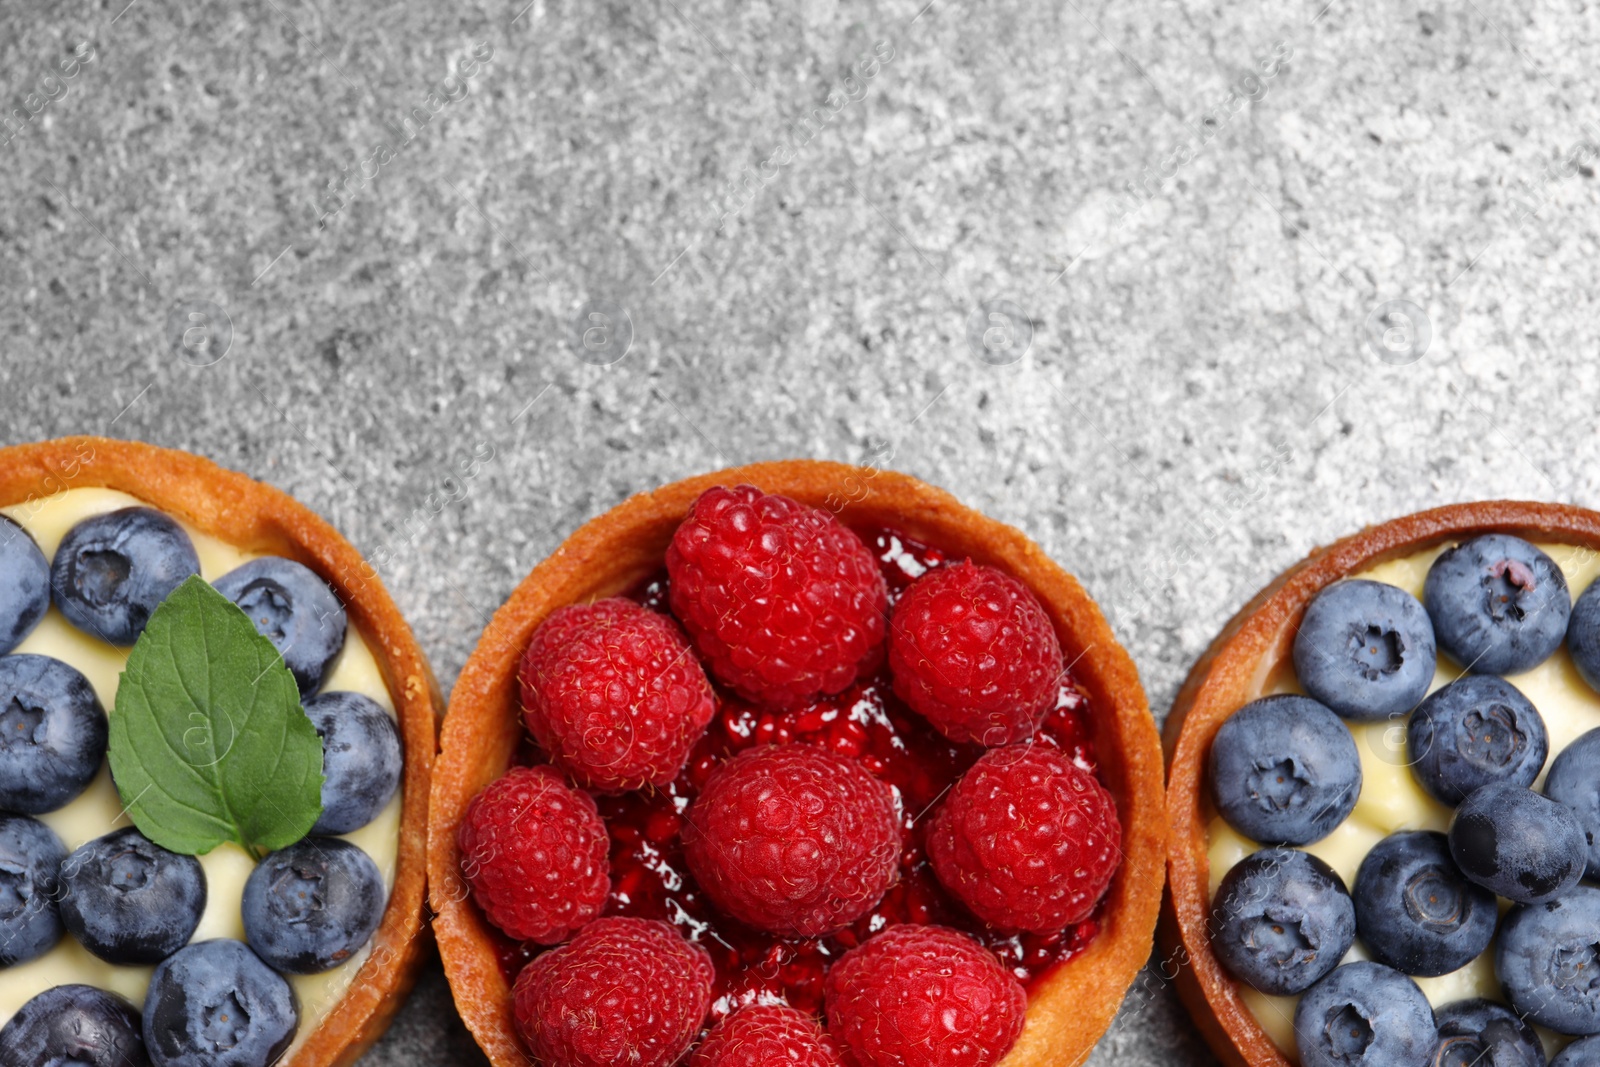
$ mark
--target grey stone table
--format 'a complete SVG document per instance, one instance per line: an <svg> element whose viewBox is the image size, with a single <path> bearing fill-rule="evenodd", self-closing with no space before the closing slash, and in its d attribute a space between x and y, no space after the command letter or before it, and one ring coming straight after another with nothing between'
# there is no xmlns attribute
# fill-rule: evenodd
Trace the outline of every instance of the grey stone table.
<svg viewBox="0 0 1600 1067"><path fill-rule="evenodd" d="M320 0L0 0L0 440L94 431L195 450L287 489L331 519L376 560L448 687L490 611L570 529L638 489L720 465L801 454L873 462L910 471L1023 528L1085 581L1136 658L1160 718L1189 664L1236 606L1311 547L1367 523L1441 502L1503 495L1600 504L1595 285L1600 6L1500 0L1431 3L951 0L328 2ZM1148 974L1091 1063L1210 1063L1170 990ZM435 967L369 1064L479 1063Z"/></svg>

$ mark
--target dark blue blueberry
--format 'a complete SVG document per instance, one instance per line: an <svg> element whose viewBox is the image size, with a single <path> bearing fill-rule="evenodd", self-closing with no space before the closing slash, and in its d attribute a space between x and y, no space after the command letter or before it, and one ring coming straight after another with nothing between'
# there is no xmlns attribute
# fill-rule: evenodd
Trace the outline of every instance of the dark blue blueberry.
<svg viewBox="0 0 1600 1067"><path fill-rule="evenodd" d="M1600 1036L1592 1036L1575 1041L1568 1045L1550 1061L1550 1067L1600 1067Z"/></svg>
<svg viewBox="0 0 1600 1067"><path fill-rule="evenodd" d="M98 772L107 752L109 722L88 680L74 668L52 657L30 654L0 656L0 809L27 814L41 814L57 810L82 793Z"/></svg>
<svg viewBox="0 0 1600 1067"><path fill-rule="evenodd" d="M1354 941L1356 924L1351 900L1339 876L1321 860L1292 848L1263 849L1239 862L1224 876L1212 904L1213 951L1234 977L1269 995L1289 995L1303 991L1334 968Z"/></svg>
<svg viewBox="0 0 1600 1067"><path fill-rule="evenodd" d="M1502 896L1525 903L1548 899L1571 888L1581 879L1586 865L1587 843L1579 818L1573 810L1528 789L1510 784L1486 786L1467 797L1457 808L1449 828L1450 852L1459 867L1468 878Z"/></svg>
<svg viewBox="0 0 1600 1067"><path fill-rule="evenodd" d="M122 997L88 985L72 984L51 987L26 1002L0 1031L0 1063L20 1067L149 1067L138 1011Z"/></svg>
<svg viewBox="0 0 1600 1067"><path fill-rule="evenodd" d="M340 691L323 693L307 702L304 709L323 741L324 758L321 796L323 811L311 832L318 835L347 833L366 825L388 804L398 786L403 766L401 743L393 717L374 701L358 693Z"/></svg>
<svg viewBox="0 0 1600 1067"><path fill-rule="evenodd" d="M1294 641L1293 660L1298 679L1309 694L1342 716L1364 722L1408 713L1423 697L1434 677L1436 657L1433 625L1420 602L1399 587L1367 580L1345 580L1327 587L1309 604Z"/></svg>
<svg viewBox="0 0 1600 1067"><path fill-rule="evenodd" d="M1525 787L1533 785L1550 750L1544 720L1532 703L1510 683L1491 675L1467 675L1429 695L1410 717L1407 727L1407 742L1413 776L1429 793L1446 804L1455 805L1477 789L1498 781Z"/></svg>
<svg viewBox="0 0 1600 1067"><path fill-rule="evenodd" d="M199 923L206 904L207 886L202 866L196 858L166 851L132 827L120 829L87 843L72 853L61 867L60 913L67 929L91 953L113 964L154 964L187 944Z"/></svg>
<svg viewBox="0 0 1600 1067"><path fill-rule="evenodd" d="M188 945L156 966L143 1008L144 1039L149 1056L156 1067L264 1067L276 1061L293 1040L300 1016L291 986L240 941L209 940Z"/></svg>
<svg viewBox="0 0 1600 1067"><path fill-rule="evenodd" d="M1307 991L1298 1004L1293 1019L1301 1067L1423 1067L1438 1041L1438 1033L1430 1003L1412 979L1378 963L1363 961L1342 965Z"/></svg>
<svg viewBox="0 0 1600 1067"><path fill-rule="evenodd" d="M1547 901L1516 906L1503 919L1496 944L1495 969L1510 1005L1527 1019L1562 1033L1579 1036L1600 1033L1600 889L1581 885Z"/></svg>
<svg viewBox="0 0 1600 1067"><path fill-rule="evenodd" d="M1503 1004L1485 999L1472 999L1453 1002L1437 1010L1435 1016L1440 1038L1428 1067L1545 1067L1546 1061L1541 1040L1529 1024Z"/></svg>
<svg viewBox="0 0 1600 1067"><path fill-rule="evenodd" d="M32 631L47 611L50 601L49 564L42 552L29 534L18 523L0 515L0 654L11 651Z"/></svg>
<svg viewBox="0 0 1600 1067"><path fill-rule="evenodd" d="M1588 586L1576 600L1572 607L1566 633L1567 646L1573 662L1579 673L1590 687L1600 692L1600 581L1595 581Z"/></svg>
<svg viewBox="0 0 1600 1067"><path fill-rule="evenodd" d="M1276 694L1253 701L1234 713L1219 729L1211 746L1209 773L1213 796L1221 814L1239 833L1264 844L1304 845L1322 839L1344 820L1354 808L1362 785L1362 770L1354 739L1345 724L1329 709L1308 697Z"/></svg>
<svg viewBox="0 0 1600 1067"><path fill-rule="evenodd" d="M344 962L365 945L378 926L386 901L386 888L376 865L360 848L338 837L310 837L267 856L247 879L242 901L243 923L249 943L272 967L289 974L320 973Z"/></svg>
<svg viewBox="0 0 1600 1067"><path fill-rule="evenodd" d="M1528 671L1549 657L1560 645L1567 630L1571 602L1565 577L1554 560L1525 540L1505 534L1485 534L1440 554L1425 579L1424 602L1433 621L1439 647L1472 673L1507 675Z"/></svg>
<svg viewBox="0 0 1600 1067"><path fill-rule="evenodd" d="M1600 879L1600 728L1585 733L1571 743L1553 760L1544 785L1544 794L1575 812L1583 828L1586 842L1586 873L1590 879Z"/></svg>
<svg viewBox="0 0 1600 1067"><path fill-rule="evenodd" d="M183 580L200 572L199 561L190 538L174 520L147 507L130 507L85 519L73 527L63 539L52 562L51 579L55 603L72 626L114 645L131 645L137 640L154 610Z"/></svg>
<svg viewBox="0 0 1600 1067"><path fill-rule="evenodd" d="M273 643L296 680L302 694L314 693L320 686L325 673L344 645L347 628L346 612L326 582L304 565L288 559L270 556L254 559L227 573L215 583L216 590L238 605L252 621L258 631Z"/></svg>
<svg viewBox="0 0 1600 1067"><path fill-rule="evenodd" d="M54 832L40 822L27 816L0 813L0 968L36 959L55 946L64 932L57 904L59 869L68 852Z"/></svg>
<svg viewBox="0 0 1600 1067"><path fill-rule="evenodd" d="M1499 917L1495 894L1467 879L1453 862L1445 834L1418 831L1392 834L1371 849L1360 866L1352 893L1359 935L1374 960L1409 975L1433 977L1453 972L1476 958L1490 945Z"/></svg>

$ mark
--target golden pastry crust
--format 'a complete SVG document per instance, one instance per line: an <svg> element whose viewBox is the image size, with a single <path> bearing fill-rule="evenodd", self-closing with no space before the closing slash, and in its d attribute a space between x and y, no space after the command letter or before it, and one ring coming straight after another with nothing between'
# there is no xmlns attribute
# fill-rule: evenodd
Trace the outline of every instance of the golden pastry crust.
<svg viewBox="0 0 1600 1067"><path fill-rule="evenodd" d="M1077 582L1022 533L960 505L951 495L906 475L821 461L799 460L756 464L690 478L632 498L580 528L528 576L494 616L456 683L443 729L430 809L429 870L435 932L458 1009L495 1067L525 1067L527 1060L514 1030L509 985L500 970L486 922L470 901L458 870L457 827L469 800L507 769L523 732L515 686L518 661L535 628L557 607L617 594L660 568L671 536L701 492L714 486L748 484L835 512L846 524L890 526L937 545L950 555L1000 567L1026 583L1042 601L1094 712L1094 739L1124 830L1125 859L1109 891L1102 930L1085 952L1061 966L1033 990L1025 1032L1002 1067L1054 1067L1078 1063L1106 1030L1132 980L1148 958L1163 881L1166 834L1159 741L1134 664L1113 636L1100 610Z"/></svg>
<svg viewBox="0 0 1600 1067"><path fill-rule="evenodd" d="M1264 588L1232 618L1189 673L1166 723L1164 741L1169 755L1168 814L1173 836L1169 859L1169 892L1158 932L1167 974L1175 972L1178 992L1216 1055L1224 1064L1254 1067L1291 1067L1242 1001L1237 985L1210 950L1207 929L1210 901L1207 826L1213 813L1204 775L1212 740L1223 722L1244 704L1263 694L1268 669L1289 659L1298 623L1311 599L1327 585L1379 563L1486 532L1511 533L1529 540L1562 542L1600 550L1600 514L1571 506L1524 502L1496 501L1448 506L1421 512L1370 528L1315 551Z"/></svg>
<svg viewBox="0 0 1600 1067"><path fill-rule="evenodd" d="M355 548L324 520L283 492L194 455L144 444L93 437L70 437L0 449L0 506L26 505L69 489L99 487L123 491L239 549L286 556L309 566L332 585L378 661L398 715L404 747L403 808L395 883L369 955L347 993L282 1067L347 1067L381 1036L416 979L426 945L427 928L424 924L426 815L437 728L437 684L409 628L375 572Z"/></svg>

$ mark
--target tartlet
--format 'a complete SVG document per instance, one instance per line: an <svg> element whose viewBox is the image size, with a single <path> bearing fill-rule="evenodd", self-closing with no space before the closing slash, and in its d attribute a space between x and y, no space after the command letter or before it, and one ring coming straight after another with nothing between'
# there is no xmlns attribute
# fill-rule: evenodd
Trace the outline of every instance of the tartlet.
<svg viewBox="0 0 1600 1067"><path fill-rule="evenodd" d="M426 812L437 725L437 685L411 631L373 569L333 527L285 493L195 455L138 443L83 435L0 449L0 507L31 507L69 490L100 488L123 492L201 532L241 550L287 557L309 567L332 586L377 663L394 706L405 756L400 790L402 810L393 887L367 957L345 993L283 1063L285 1067L343 1067L356 1061L383 1033L415 981L426 947L424 923Z"/></svg>
<svg viewBox="0 0 1600 1067"><path fill-rule="evenodd" d="M1101 930L1085 950L1044 975L1031 992L1026 1029L1003 1063L1008 1067L1033 1067L1078 1061L1103 1034L1149 952L1162 884L1166 837L1158 737L1133 663L1114 638L1100 610L1077 582L1023 534L959 504L951 495L907 475L822 461L797 460L756 464L690 478L632 498L580 528L522 582L493 618L457 681L443 728L430 808L429 867L435 934L458 1008L477 1041L497 1067L526 1064L513 1019L510 986L497 960L495 933L472 902L461 873L457 831L469 800L510 766L524 735L516 689L518 661L535 628L555 609L621 593L658 571L674 531L703 491L716 486L749 485L833 512L848 526L886 526L938 546L950 557L996 566L1024 582L1045 606L1075 677L1095 711L1093 725L1103 780L1114 797L1123 829L1124 859L1105 900Z"/></svg>
<svg viewBox="0 0 1600 1067"><path fill-rule="evenodd" d="M1600 551L1600 514L1576 507L1533 502L1493 501L1439 507L1380 524L1318 549L1265 587L1229 621L1189 673L1165 726L1164 741L1168 754L1168 814L1172 835L1169 859L1169 892L1158 929L1165 974L1174 974L1179 995L1218 1058L1228 1064L1255 1067L1291 1067L1291 1061L1278 1049L1244 1001L1238 984L1212 952L1208 932L1211 903L1208 825L1215 811L1207 785L1207 762L1216 732L1236 710L1269 691L1275 676L1290 662L1293 640L1308 604L1325 587L1377 565L1489 532L1511 534L1533 542L1566 544L1589 552Z"/></svg>

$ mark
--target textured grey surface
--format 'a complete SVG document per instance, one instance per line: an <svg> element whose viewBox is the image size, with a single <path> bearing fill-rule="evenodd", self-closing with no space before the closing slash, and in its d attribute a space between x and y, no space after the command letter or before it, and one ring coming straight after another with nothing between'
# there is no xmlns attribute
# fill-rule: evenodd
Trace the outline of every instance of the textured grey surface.
<svg viewBox="0 0 1600 1067"><path fill-rule="evenodd" d="M1368 523L1441 502L1503 495L1600 504L1594 280L1599 6L1479 0L1456 4L1154 0L1079 6L1077 0L870 0L431 3L0 1L0 339L0 438L7 442L98 431L197 451L285 488L330 518L375 559L448 686L493 607L569 530L635 490L730 463L805 454L907 469L1029 532L1102 600L1162 715L1187 667L1236 606L1310 547ZM1093 1058L1095 1064L1209 1063L1171 991L1150 975ZM370 1064L477 1063L435 969ZM393 128L435 90L437 109L403 146ZM92 45L69 79L56 64ZM489 58L441 87L474 51Z"/></svg>

